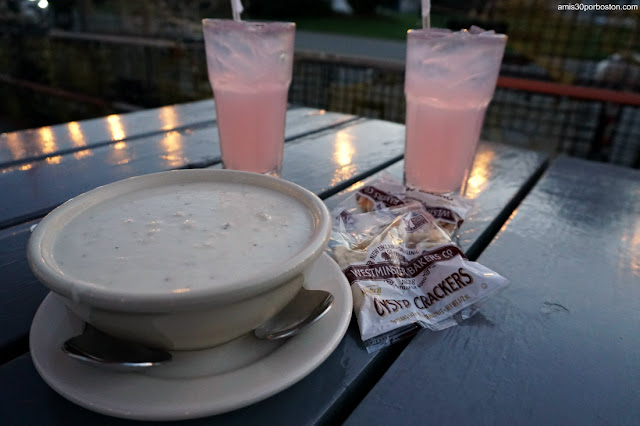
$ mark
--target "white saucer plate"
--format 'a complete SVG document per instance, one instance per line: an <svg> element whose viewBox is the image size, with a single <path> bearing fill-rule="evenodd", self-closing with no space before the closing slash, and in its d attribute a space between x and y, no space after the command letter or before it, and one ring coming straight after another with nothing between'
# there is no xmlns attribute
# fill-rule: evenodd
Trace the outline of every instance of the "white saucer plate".
<svg viewBox="0 0 640 426"><path fill-rule="evenodd" d="M329 290L334 296L334 304L325 316L296 336L280 342L261 341L250 335L243 336L230 343L208 350L174 353L174 359L168 364L150 369L143 373L117 372L88 365L67 356L61 349L62 342L83 330L83 322L67 309L59 297L52 293L47 296L36 313L31 327L30 340L31 355L36 369L48 385L65 398L88 409L111 416L141 420L176 420L203 417L222 413L250 405L286 389L313 371L333 352L344 336L350 321L352 309L352 297L349 285L337 264L327 255L323 253L306 277L305 288Z"/></svg>

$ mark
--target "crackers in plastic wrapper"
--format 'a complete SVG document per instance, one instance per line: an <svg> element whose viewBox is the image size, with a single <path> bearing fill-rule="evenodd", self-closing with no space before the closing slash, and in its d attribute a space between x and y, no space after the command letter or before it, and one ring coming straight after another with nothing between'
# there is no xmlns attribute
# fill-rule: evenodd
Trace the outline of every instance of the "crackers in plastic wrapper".
<svg viewBox="0 0 640 426"><path fill-rule="evenodd" d="M387 174L383 174L381 177L360 188L343 201L333 212L334 217L346 214L356 214L388 209L393 209L409 203L418 202L435 218L437 224L449 235L453 235L463 222L472 206L472 202L460 196L430 193L407 188Z"/></svg>
<svg viewBox="0 0 640 426"><path fill-rule="evenodd" d="M354 307L363 341L368 351L372 352L410 335L422 328L441 330L455 325L474 314L482 302L506 286L508 282L505 278L476 262L469 261L459 248L452 243L448 233L439 226L439 221L430 214L419 201L405 201L394 208L374 209L366 213L349 213L345 211L335 219L330 246L334 257L350 282L354 301Z"/></svg>

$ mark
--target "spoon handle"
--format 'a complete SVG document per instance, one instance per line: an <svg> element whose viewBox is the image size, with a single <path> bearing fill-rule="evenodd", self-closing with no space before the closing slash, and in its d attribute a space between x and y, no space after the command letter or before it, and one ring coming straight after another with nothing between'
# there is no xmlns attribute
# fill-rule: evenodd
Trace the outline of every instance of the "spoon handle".
<svg viewBox="0 0 640 426"><path fill-rule="evenodd" d="M114 337L99 330L85 322L85 327L83 333L64 342L61 349L74 358L102 366L112 366L119 370L126 370L149 367L171 360L172 356L167 351L150 348L143 345Z"/></svg>

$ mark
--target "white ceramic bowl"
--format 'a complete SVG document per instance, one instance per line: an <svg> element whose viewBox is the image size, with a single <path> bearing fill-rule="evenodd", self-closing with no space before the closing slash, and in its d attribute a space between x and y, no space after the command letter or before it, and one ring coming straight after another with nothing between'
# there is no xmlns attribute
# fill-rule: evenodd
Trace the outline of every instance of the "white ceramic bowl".
<svg viewBox="0 0 640 426"><path fill-rule="evenodd" d="M245 172L224 170L179 170L135 177L100 187L72 199L55 209L40 222L32 234L27 247L27 260L37 278L53 291L63 297L68 307L81 318L107 333L153 346L176 350L191 350L211 347L231 340L254 329L286 305L295 295L303 283L303 276L326 247L330 236L331 222L330 215L325 205L317 196L296 184L269 176ZM216 186L237 184L253 190L282 195L285 206L288 200L303 208L294 211L308 216L309 231L295 252L277 262L267 262L254 271L250 259L244 265L236 265L237 274L213 285L194 285L190 282L176 283L175 288L158 288L134 282L118 282L122 275L116 270L105 278L100 256L105 253L89 251L89 256L101 273L96 272L94 277L90 268L79 274L61 261L61 254L83 237L83 229L77 229L80 215L90 212L110 211L123 200L133 200L145 191L164 191L164 187L187 186L192 184L215 190ZM246 252L249 242L240 240L216 250ZM206 261L191 266L194 272L205 271L211 266ZM269 244L275 244L276 239L266 241L266 250L279 251ZM118 284L114 286L101 284L105 280ZM191 246L179 247L188 254ZM115 218L114 223L118 224L121 218ZM160 259L160 270L164 262Z"/></svg>

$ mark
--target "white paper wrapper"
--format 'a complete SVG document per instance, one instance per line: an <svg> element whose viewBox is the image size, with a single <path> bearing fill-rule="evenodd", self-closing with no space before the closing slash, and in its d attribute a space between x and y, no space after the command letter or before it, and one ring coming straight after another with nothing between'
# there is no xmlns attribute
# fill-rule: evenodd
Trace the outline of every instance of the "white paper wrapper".
<svg viewBox="0 0 640 426"><path fill-rule="evenodd" d="M474 314L482 302L506 286L508 282L505 278L476 262L469 261L439 225L437 220L427 212L420 202L404 203L396 207L381 209L359 214L343 213L336 218L330 246L333 254L351 284L354 302L354 311L357 317L362 339L368 351L372 352L410 335L416 330L422 328L441 330L455 325Z"/></svg>
<svg viewBox="0 0 640 426"><path fill-rule="evenodd" d="M337 206L333 211L333 215L336 219L347 214L356 214L398 207L405 204L417 201L436 219L436 223L451 236L462 224L473 204L470 200L460 197L431 193L408 189L389 175L384 173L380 178L375 180L360 188Z"/></svg>

